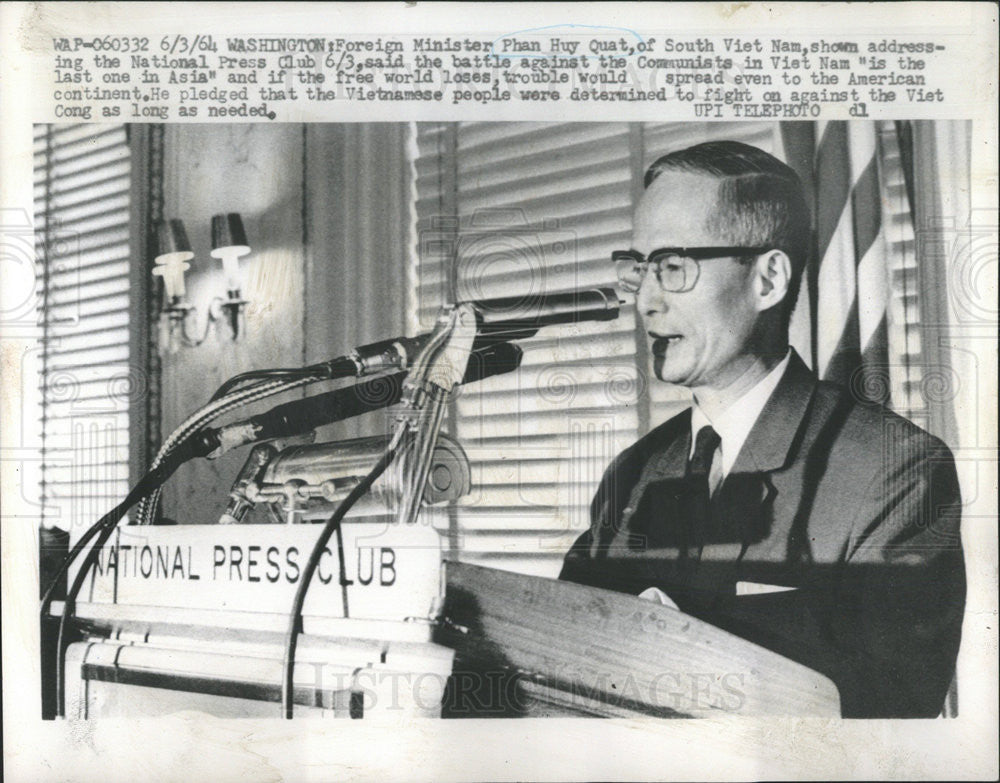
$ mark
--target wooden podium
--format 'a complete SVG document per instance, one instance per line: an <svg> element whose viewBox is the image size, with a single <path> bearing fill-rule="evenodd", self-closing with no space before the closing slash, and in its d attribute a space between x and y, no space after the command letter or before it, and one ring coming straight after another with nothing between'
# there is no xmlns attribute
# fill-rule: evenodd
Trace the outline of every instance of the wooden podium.
<svg viewBox="0 0 1000 783"><path fill-rule="evenodd" d="M753 716L840 716L839 694L834 684L827 678L795 662L668 607L620 593L448 561L445 614L451 643L457 651L455 680L463 678L470 687L496 677L493 687L449 695L453 714L475 716L477 706L495 707L497 694L507 697L499 712L529 716L557 715L702 717L731 714ZM516 672L514 684L498 674Z"/></svg>
<svg viewBox="0 0 1000 783"><path fill-rule="evenodd" d="M296 716L380 717L404 721L419 717L547 716L552 715L693 717L729 714L751 715L840 716L838 693L830 680L794 662L667 607L619 593L442 560L441 536L433 525L396 526L369 522L344 525L342 545L324 556L306 602L294 676ZM73 626L78 638L66 651L66 714L71 717L150 716L190 710L225 717L278 717L284 637L296 581L319 528L313 525L191 525L121 528L104 549L78 600Z"/></svg>

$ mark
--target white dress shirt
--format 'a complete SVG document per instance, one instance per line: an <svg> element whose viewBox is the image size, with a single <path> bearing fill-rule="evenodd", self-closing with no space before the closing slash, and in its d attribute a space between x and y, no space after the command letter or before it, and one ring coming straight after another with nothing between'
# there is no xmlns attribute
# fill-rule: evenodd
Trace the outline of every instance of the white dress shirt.
<svg viewBox="0 0 1000 783"><path fill-rule="evenodd" d="M691 424L692 428L691 451L689 458L693 456L695 442L698 431L705 426L711 426L720 438L720 445L713 458L709 476L710 492L714 492L730 472L745 441L768 400L774 392L790 361L791 353L790 348L784 358L762 379L742 396L711 420L696 403L693 408Z"/></svg>

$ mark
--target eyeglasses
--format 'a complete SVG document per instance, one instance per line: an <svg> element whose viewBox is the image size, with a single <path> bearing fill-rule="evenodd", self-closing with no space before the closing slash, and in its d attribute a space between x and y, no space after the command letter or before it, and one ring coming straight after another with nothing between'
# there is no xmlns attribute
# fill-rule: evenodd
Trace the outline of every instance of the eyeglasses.
<svg viewBox="0 0 1000 783"><path fill-rule="evenodd" d="M700 270L699 261L725 257L758 255L765 252L770 248L762 247L721 246L717 247L671 248L656 249L646 256L635 250L614 251L612 255L621 289L629 293L637 293L649 267L653 267L658 283L663 291L676 293L690 291L697 282Z"/></svg>

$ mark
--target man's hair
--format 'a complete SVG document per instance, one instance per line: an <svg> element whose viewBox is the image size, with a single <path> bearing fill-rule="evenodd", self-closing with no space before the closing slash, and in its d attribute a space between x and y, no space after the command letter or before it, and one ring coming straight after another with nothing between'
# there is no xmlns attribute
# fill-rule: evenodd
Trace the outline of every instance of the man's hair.
<svg viewBox="0 0 1000 783"><path fill-rule="evenodd" d="M773 156L755 147L735 141L717 141L704 143L664 155L655 161L646 172L644 185L647 189L664 171L681 171L713 177L719 184L715 211L706 217L706 227L732 245L763 246L784 251L791 261L792 273L782 310L783 322L787 325L796 302L808 255L811 235L810 213L802 182L794 170Z"/></svg>

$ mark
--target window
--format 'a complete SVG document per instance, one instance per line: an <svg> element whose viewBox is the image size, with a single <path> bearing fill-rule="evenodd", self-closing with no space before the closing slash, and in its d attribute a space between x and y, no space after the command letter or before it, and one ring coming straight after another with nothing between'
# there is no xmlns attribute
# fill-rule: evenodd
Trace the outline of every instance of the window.
<svg viewBox="0 0 1000 783"><path fill-rule="evenodd" d="M92 523L127 494L130 481L130 444L134 447L135 403L146 399L148 371L138 342L146 332L139 313L145 310L146 287L139 282L145 275L145 264L135 264L137 223L135 142L125 125L37 125L34 138L35 218L41 359L40 378L42 457L42 526L68 530Z"/></svg>

